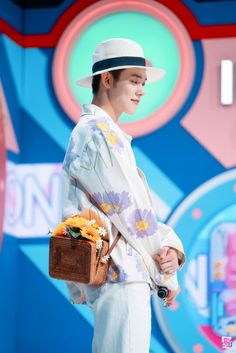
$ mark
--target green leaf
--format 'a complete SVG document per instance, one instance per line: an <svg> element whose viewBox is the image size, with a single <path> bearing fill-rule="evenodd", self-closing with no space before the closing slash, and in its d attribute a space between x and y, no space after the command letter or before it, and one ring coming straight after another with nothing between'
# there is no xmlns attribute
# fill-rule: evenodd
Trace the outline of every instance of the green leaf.
<svg viewBox="0 0 236 353"><path fill-rule="evenodd" d="M80 236L80 233L78 233L70 229L69 232L72 237L76 239L77 238Z"/></svg>

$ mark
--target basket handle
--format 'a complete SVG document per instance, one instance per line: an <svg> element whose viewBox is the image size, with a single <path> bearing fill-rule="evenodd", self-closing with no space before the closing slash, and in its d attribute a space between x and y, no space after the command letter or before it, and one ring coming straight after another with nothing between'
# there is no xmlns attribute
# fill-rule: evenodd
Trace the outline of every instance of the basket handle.
<svg viewBox="0 0 236 353"><path fill-rule="evenodd" d="M119 240L121 236L121 235L120 231L115 238L108 251L106 255L110 256L111 253L114 248Z"/></svg>

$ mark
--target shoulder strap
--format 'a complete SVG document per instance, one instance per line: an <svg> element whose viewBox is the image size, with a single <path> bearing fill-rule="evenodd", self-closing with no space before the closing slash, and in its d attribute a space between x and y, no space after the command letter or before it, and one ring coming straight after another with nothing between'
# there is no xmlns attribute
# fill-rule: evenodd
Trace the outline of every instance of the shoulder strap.
<svg viewBox="0 0 236 353"><path fill-rule="evenodd" d="M109 261L110 257L110 255L112 251L116 245L121 236L121 233L119 232L112 243L107 253L101 257L101 262L105 264Z"/></svg>
<svg viewBox="0 0 236 353"><path fill-rule="evenodd" d="M119 232L112 243L106 255L110 256L111 253L114 248L119 240L121 236L121 233Z"/></svg>

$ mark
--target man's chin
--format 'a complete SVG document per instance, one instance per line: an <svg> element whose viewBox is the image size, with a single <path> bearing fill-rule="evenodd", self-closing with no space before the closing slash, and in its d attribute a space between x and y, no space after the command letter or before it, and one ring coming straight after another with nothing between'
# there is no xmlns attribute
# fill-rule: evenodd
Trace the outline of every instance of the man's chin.
<svg viewBox="0 0 236 353"><path fill-rule="evenodd" d="M124 112L124 113L128 115L132 115L136 113L136 110L137 108L133 109L130 109Z"/></svg>

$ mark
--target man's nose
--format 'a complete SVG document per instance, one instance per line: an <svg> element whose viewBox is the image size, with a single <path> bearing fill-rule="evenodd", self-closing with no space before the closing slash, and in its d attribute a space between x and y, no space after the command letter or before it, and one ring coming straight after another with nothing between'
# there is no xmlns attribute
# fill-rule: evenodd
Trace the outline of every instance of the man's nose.
<svg viewBox="0 0 236 353"><path fill-rule="evenodd" d="M142 96L145 94L144 87L142 84L140 84L137 91L137 95Z"/></svg>

